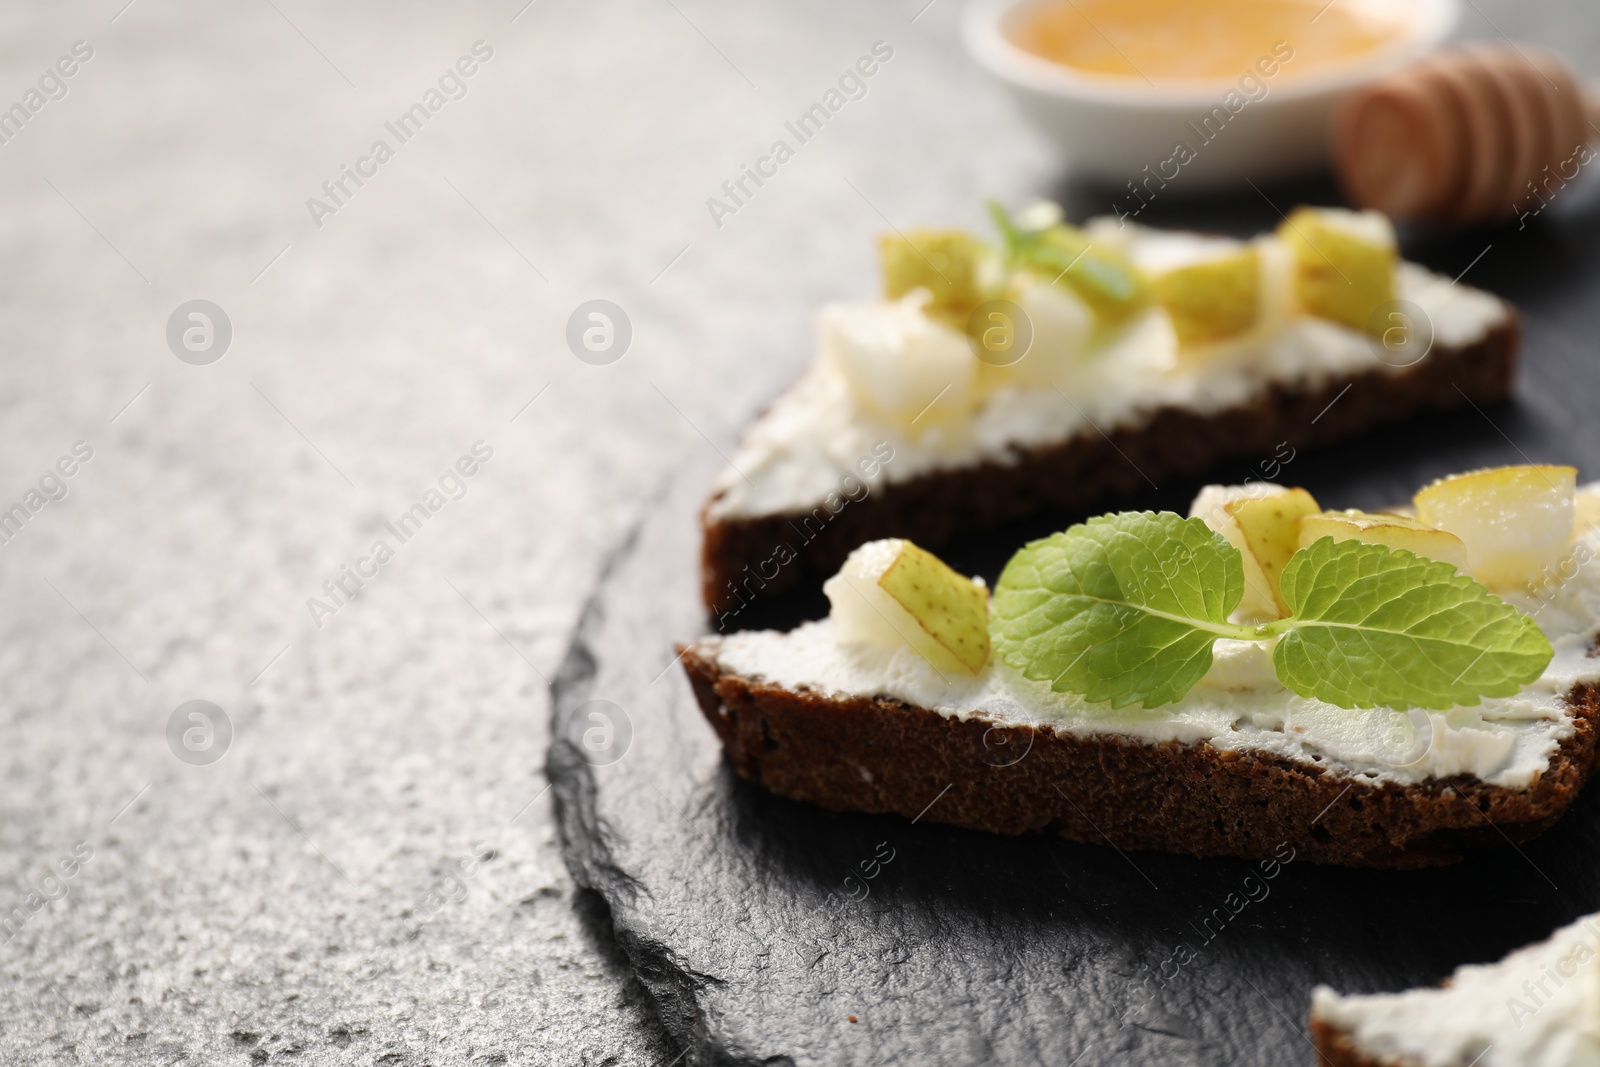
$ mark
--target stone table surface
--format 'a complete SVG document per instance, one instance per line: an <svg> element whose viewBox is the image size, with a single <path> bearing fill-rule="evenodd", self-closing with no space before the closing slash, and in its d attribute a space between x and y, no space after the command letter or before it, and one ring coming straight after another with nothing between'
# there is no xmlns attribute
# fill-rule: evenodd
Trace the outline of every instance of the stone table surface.
<svg viewBox="0 0 1600 1067"><path fill-rule="evenodd" d="M603 562L674 468L729 442L807 355L815 306L873 287L872 235L919 219L978 224L984 195L1013 201L1060 188L1060 165L960 52L956 1L718 6L698 0L375 2L104 0L0 9L0 106L21 103L28 117L0 146L0 326L0 510L19 506L0 556L0 1063L669 1064L677 1057L592 902L577 894L563 865L545 777L550 676ZM713 220L705 203L880 40L894 51L865 91L731 216ZM1600 71L1600 23L1578 4L1472 0L1463 31L1549 42ZM626 354L602 366L578 360L567 343L569 316L593 298L614 301L632 324ZM209 300L211 334L180 305ZM421 129L388 129L422 103Z"/></svg>

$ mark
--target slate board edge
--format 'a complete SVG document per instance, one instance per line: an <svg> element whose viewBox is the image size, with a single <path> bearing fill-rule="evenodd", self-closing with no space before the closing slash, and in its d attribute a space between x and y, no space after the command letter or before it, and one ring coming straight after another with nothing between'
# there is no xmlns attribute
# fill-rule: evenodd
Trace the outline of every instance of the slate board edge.
<svg viewBox="0 0 1600 1067"><path fill-rule="evenodd" d="M596 786L590 765L570 742L563 727L568 714L589 696L598 664L590 645L602 619L602 603L614 573L636 549L644 528L674 481L668 477L645 502L640 515L620 544L607 558L580 615L574 636L550 685L551 745L544 770L551 787L564 860L578 887L598 895L605 908L612 934L649 995L660 1023L680 1052L693 1051L686 1064L758 1065L775 1063L771 1058L753 1060L729 1057L710 1041L695 992L706 980L679 967L668 949L628 926L618 913L637 891L632 879L613 862L595 809Z"/></svg>

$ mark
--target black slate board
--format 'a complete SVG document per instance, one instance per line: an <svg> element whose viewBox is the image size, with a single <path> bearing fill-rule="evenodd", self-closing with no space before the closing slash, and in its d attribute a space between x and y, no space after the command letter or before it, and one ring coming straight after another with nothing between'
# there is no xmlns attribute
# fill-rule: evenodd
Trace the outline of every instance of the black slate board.
<svg viewBox="0 0 1600 1067"><path fill-rule="evenodd" d="M1462 962L1491 960L1600 905L1600 790L1589 789L1555 830L1520 849L1491 850L1453 868L1412 873L1348 870L1291 862L1266 875L1257 864L1118 851L1039 837L1009 839L892 817L836 815L773 796L731 774L672 657L672 646L707 629L696 595L697 512L714 467L690 468L667 489L607 570L554 687L556 731L548 769L557 794L568 862L576 879L608 903L617 935L690 1063L881 1064L1296 1064L1316 1061L1303 1028L1310 990L1320 981L1346 991L1388 990L1437 981ZM1533 226L1439 243L1411 242L1407 254L1511 298L1527 316L1527 348L1516 403L1418 420L1355 445L1300 454L1280 480L1307 486L1329 506L1373 506L1397 500L1437 474L1492 462L1574 462L1586 478L1600 477L1600 430L1591 414L1600 398L1599 218L1574 196L1570 210ZM1271 204L1237 199L1180 204L1158 222L1248 232L1273 224ZM952 548L951 564L992 577L1015 546L1074 517L1052 516ZM1246 465L1159 488L1125 506L1184 509L1201 480L1243 480ZM816 591L765 607L758 622L786 627L823 609ZM1267 190L1274 203L1294 203L1296 190Z"/></svg>

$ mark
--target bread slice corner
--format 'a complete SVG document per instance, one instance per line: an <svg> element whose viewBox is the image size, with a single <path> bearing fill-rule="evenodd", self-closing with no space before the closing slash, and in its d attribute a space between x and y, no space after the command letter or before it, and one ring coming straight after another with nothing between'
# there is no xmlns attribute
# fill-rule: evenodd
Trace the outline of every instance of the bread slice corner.
<svg viewBox="0 0 1600 1067"><path fill-rule="evenodd" d="M1314 1045L1319 1054L1319 1061L1328 1067L1412 1067L1403 1061L1375 1058L1360 1049L1351 1035L1314 1014L1308 1019L1308 1028Z"/></svg>
<svg viewBox="0 0 1600 1067"><path fill-rule="evenodd" d="M1336 1067L1419 1067L1423 1064L1470 1064L1485 1067L1600 1063L1600 1016L1595 1012L1600 982L1600 914L1588 914L1566 924L1542 940L1515 950L1495 962L1462 964L1439 985L1392 992L1344 995L1322 985L1314 989L1308 1027L1311 1039L1324 1061Z"/></svg>

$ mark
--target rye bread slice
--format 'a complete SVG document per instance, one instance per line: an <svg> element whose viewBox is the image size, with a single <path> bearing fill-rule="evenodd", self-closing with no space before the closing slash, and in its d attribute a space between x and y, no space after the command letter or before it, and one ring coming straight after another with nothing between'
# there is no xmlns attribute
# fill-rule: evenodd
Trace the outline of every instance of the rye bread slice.
<svg viewBox="0 0 1600 1067"><path fill-rule="evenodd" d="M1600 686L1580 685L1567 695L1575 727L1544 771L1525 790L1494 786L1468 774L1407 785L1351 776L1332 764L1319 766L1266 754L1224 752L1204 743L1148 742L1113 734L1073 736L1036 728L957 719L891 699L795 691L724 670L710 645L690 645L679 650L695 695L736 773L778 794L838 811L893 813L1003 834L1049 831L1078 842L1110 844L1121 849L1266 859L1286 841L1301 859L1350 866L1410 868L1457 863L1469 848L1529 840L1555 823L1574 799L1594 764Z"/></svg>
<svg viewBox="0 0 1600 1067"><path fill-rule="evenodd" d="M1085 433L1054 446L1013 450L1009 455L974 465L933 471L901 482L887 482L833 514L819 501L814 512L797 511L746 517L713 517L714 496L702 512L702 597L713 616L741 609L749 601L798 586L814 586L835 572L852 549L868 540L903 535L934 551L956 536L1046 511L1085 512L1106 498L1131 493L1152 480L1199 473L1224 460L1270 457L1283 441L1298 449L1346 440L1428 410L1498 403L1510 395L1520 341L1520 318L1508 305L1505 317L1476 342L1462 347L1437 346L1419 363L1402 371L1380 368L1307 388L1276 384L1241 405L1207 415L1179 407L1160 408L1140 425Z"/></svg>

